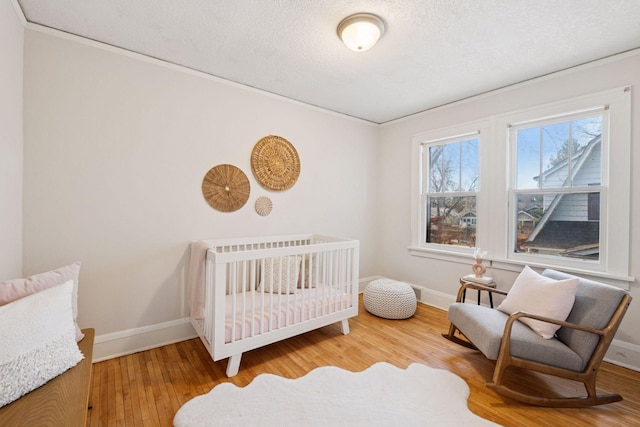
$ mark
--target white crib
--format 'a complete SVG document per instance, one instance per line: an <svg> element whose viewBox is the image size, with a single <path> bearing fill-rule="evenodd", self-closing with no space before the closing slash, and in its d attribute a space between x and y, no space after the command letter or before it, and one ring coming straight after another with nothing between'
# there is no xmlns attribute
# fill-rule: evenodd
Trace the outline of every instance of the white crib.
<svg viewBox="0 0 640 427"><path fill-rule="evenodd" d="M266 345L340 321L344 335L349 333L348 318L358 315L359 241L315 234L299 235L196 241L200 248L206 248L204 288L202 307L191 307L191 321L214 361L229 357L226 373L230 378L238 373L242 353Z"/></svg>

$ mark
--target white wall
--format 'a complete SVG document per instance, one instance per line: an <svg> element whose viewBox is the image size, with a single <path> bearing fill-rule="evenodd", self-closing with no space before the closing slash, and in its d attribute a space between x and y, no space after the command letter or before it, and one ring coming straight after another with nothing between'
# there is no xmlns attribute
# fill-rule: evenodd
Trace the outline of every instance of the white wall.
<svg viewBox="0 0 640 427"><path fill-rule="evenodd" d="M379 217L379 238L381 243L378 247L378 274L403 280L428 288L427 297L434 305L447 306L454 296L459 286L458 277L470 273L470 263L464 264L411 256L407 248L411 243L411 195L409 190L411 182L411 141L412 135L431 130L451 126L521 109L628 85L633 85L632 124L632 179L631 212L640 212L640 187L639 180L640 151L638 147L638 130L640 126L640 102L637 97L640 86L640 51L613 59L561 73L443 107L383 126L381 130L379 196L382 202ZM620 350L618 362L640 368L640 330L636 326L640 321L640 291L637 281L631 284L631 294L637 300L632 303L616 337L617 342L622 345L629 344L635 360L625 360L631 354L624 349ZM632 214L631 235L631 275L640 279L640 263L632 261L640 258L640 217ZM496 278L500 288L508 289L518 273L511 271L499 271L494 269L487 274ZM407 191L397 191L403 187Z"/></svg>
<svg viewBox="0 0 640 427"><path fill-rule="evenodd" d="M0 6L0 170L0 234L2 243L0 247L0 280L22 277L22 200L23 142L23 61L24 29L10 1L1 1Z"/></svg>
<svg viewBox="0 0 640 427"><path fill-rule="evenodd" d="M374 268L374 222L376 207L376 126L226 83L212 78L57 35L27 29L25 39L24 269L27 274L82 260L79 292L79 322L82 327L95 327L98 336L174 321L187 316L185 284L189 242L194 239L315 232L355 238L361 240L361 276L372 275ZM251 175L250 153L257 140L271 134L280 135L295 145L301 160L301 174L295 186L284 192L266 192ZM224 163L236 165L246 173L252 186L249 202L239 211L224 214L209 207L201 193L201 180L211 167ZM270 196L274 205L270 216L260 217L252 205L259 196ZM96 348L97 358L121 350Z"/></svg>

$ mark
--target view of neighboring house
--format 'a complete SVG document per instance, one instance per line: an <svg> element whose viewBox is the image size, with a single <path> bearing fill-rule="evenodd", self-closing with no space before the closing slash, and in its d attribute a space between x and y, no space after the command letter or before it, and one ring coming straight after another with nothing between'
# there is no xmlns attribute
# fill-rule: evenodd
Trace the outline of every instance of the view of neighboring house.
<svg viewBox="0 0 640 427"><path fill-rule="evenodd" d="M429 221L428 225L429 233L428 237L430 242L466 246L472 246L475 244L476 228L476 214L475 210L471 210L464 205L468 200L464 198L452 198L451 206L438 208L432 207L431 212L437 214L429 216ZM465 207L459 208L459 205L463 205ZM455 209L461 209L461 212Z"/></svg>
<svg viewBox="0 0 640 427"><path fill-rule="evenodd" d="M535 198L534 206L518 212L519 251L597 259L599 255L600 209L600 191L568 194L545 194ZM542 182L541 188L561 188L571 185L577 187L600 186L601 136L596 136L570 158L553 166L534 179ZM542 213L541 217L536 216L536 212Z"/></svg>
<svg viewBox="0 0 640 427"><path fill-rule="evenodd" d="M475 226L476 224L476 213L475 211L471 211L465 213L461 215L459 221L461 226Z"/></svg>
<svg viewBox="0 0 640 427"><path fill-rule="evenodd" d="M534 214L530 211L524 210L519 210L517 218L518 224L518 233L525 234L530 234L534 229L537 224L540 220L540 217Z"/></svg>

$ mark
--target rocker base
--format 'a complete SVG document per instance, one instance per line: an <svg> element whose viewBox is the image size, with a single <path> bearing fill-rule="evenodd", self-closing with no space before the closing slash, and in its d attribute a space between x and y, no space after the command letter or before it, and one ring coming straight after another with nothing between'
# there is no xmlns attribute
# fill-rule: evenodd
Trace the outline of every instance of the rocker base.
<svg viewBox="0 0 640 427"><path fill-rule="evenodd" d="M622 396L618 394L609 394L591 397L586 396L570 397L560 397L554 398L534 396L515 391L503 385L491 382L484 385L488 388L503 396L528 404L537 406L563 408L576 408L593 406L607 404L617 402L623 400Z"/></svg>
<svg viewBox="0 0 640 427"><path fill-rule="evenodd" d="M474 350L478 350L476 346L469 342L457 337L457 336L451 334L447 334L443 333L442 336L447 339L457 344Z"/></svg>

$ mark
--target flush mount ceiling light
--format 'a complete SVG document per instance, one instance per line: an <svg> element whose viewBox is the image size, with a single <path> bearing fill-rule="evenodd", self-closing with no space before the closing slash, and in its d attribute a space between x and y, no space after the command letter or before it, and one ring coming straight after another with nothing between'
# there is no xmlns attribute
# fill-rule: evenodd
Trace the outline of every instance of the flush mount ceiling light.
<svg viewBox="0 0 640 427"><path fill-rule="evenodd" d="M350 49L358 52L365 51L373 47L384 33L385 29L385 25L381 18L375 15L367 13L358 13L350 16L341 21L337 29L338 36Z"/></svg>

